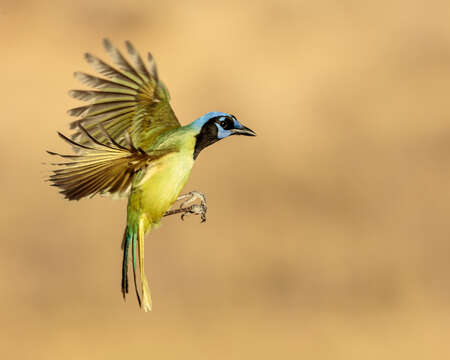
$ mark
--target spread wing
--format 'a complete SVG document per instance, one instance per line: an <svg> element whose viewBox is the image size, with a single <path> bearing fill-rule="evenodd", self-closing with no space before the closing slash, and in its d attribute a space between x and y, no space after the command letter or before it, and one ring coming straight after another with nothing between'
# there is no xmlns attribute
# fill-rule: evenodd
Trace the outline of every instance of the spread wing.
<svg viewBox="0 0 450 360"><path fill-rule="evenodd" d="M79 117L79 119L71 123L71 127L78 129L71 138L81 145L89 145L93 143L91 138L77 126L80 125L101 143L108 141L104 132L98 125L102 125L107 132L118 144L123 146L127 143L125 137L129 134L134 145L139 148L147 150L151 148L158 136L164 132L181 126L172 109L169 102L170 98L167 89L159 79L155 63L150 53L148 55L149 67L147 68L142 59L130 42L125 43L128 54L132 61L134 66L112 45L108 39L104 39L103 43L106 50L116 67L111 66L89 53L85 54L86 61L104 77L99 77L80 72L74 74L77 79L95 89L92 90L73 90L69 92L72 97L89 102L89 104L69 110L70 115Z"/></svg>
<svg viewBox="0 0 450 360"><path fill-rule="evenodd" d="M79 131L90 140L91 145L84 145L68 138L59 132L60 137L81 151L77 154L71 155L63 155L48 151L52 155L56 155L66 159L66 162L53 164L60 168L55 169L49 179L53 186L60 188L60 192L69 200L78 200L87 196L91 197L97 194L112 194L120 196L126 195L130 188L135 175L148 166L154 161L174 151L173 149L168 149L147 153L140 148L135 147L130 137L125 132L125 140L129 145L124 146L115 141L107 131L100 125L103 138L107 139L106 143L100 142L79 124Z"/></svg>

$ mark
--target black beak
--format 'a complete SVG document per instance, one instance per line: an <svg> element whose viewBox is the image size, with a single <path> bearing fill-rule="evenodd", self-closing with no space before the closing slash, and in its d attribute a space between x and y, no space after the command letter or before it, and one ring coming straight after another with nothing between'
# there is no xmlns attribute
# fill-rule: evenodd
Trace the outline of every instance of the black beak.
<svg viewBox="0 0 450 360"><path fill-rule="evenodd" d="M244 126L242 128L238 129L234 129L233 128L232 133L236 135L253 136L256 136L256 133L252 130Z"/></svg>

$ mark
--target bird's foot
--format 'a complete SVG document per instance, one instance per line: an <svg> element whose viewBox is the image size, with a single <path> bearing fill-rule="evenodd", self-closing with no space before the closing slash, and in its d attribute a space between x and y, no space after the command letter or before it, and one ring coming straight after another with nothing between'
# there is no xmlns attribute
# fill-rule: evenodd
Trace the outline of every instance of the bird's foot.
<svg viewBox="0 0 450 360"><path fill-rule="evenodd" d="M165 216L181 213L181 220L184 220L185 216L190 214L199 215L201 216L201 222L206 222L206 216L207 208L206 199L205 195L197 191L193 191L186 194L182 195L178 197L177 201L184 200L178 209L172 210L167 211L164 215ZM200 200L200 204L191 204L197 200Z"/></svg>
<svg viewBox="0 0 450 360"><path fill-rule="evenodd" d="M189 214L200 215L201 217L201 222L205 222L206 220L206 215L207 207L203 204L194 204L187 207L183 207L176 209L167 211L163 216L167 216L181 213L181 219L184 220L184 217Z"/></svg>
<svg viewBox="0 0 450 360"><path fill-rule="evenodd" d="M181 216L181 220L185 221L184 220L185 216L190 215L188 214L200 215L202 223L206 221L206 215L207 207L203 204L194 204L187 207L181 207L180 209L184 210L184 211Z"/></svg>
<svg viewBox="0 0 450 360"><path fill-rule="evenodd" d="M177 201L187 199L180 204L180 208L184 208L188 206L187 205L191 204L197 200L200 200L201 205L207 208L206 203L206 198L204 194L200 192L196 191L192 191L190 192L182 195L177 198Z"/></svg>
<svg viewBox="0 0 450 360"><path fill-rule="evenodd" d="M201 222L205 222L206 220L207 205L206 198L204 194L198 191L192 191L180 196L177 200L188 199L181 203L180 208L190 208L189 212L185 212L180 216L182 221L186 215L190 214L201 215ZM200 200L200 204L189 205L198 200Z"/></svg>

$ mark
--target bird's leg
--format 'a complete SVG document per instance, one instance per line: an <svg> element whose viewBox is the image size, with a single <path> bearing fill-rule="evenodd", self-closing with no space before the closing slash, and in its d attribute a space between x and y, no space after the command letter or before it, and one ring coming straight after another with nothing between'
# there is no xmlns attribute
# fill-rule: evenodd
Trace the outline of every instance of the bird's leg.
<svg viewBox="0 0 450 360"><path fill-rule="evenodd" d="M194 204L187 207L170 210L165 213L164 216L168 216L181 213L181 219L184 220L184 217L188 214L202 215L201 216L202 222L206 222L206 208L203 206L199 204Z"/></svg>
<svg viewBox="0 0 450 360"><path fill-rule="evenodd" d="M184 200L178 209L171 210L167 211L164 215L165 216L181 213L181 219L184 220L185 215L190 214L201 215L201 222L206 222L206 216L207 208L206 199L205 195L197 191L193 191L182 195L177 198L177 201ZM200 198L200 204L192 204L192 203Z"/></svg>

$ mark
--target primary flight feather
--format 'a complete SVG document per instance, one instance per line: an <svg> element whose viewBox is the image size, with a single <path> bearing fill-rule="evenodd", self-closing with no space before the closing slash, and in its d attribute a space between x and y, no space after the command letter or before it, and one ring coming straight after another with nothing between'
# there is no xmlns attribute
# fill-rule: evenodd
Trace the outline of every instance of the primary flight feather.
<svg viewBox="0 0 450 360"><path fill-rule="evenodd" d="M123 239L122 292L124 297L129 292L128 273L128 261L131 253L134 283L139 304L145 311L151 310L151 297L147 279L144 270L144 237L153 228L158 226L163 216L181 213L183 218L186 213L200 214L205 221L206 204L204 195L196 191L179 196L189 176L194 162L201 150L223 138L233 135L255 136L254 132L238 122L234 116L223 112L212 112L205 114L188 125L182 127L169 104L169 92L159 78L153 57L148 53L148 67L130 42L125 43L131 63L105 38L103 44L115 67L90 54L85 55L86 60L102 76L95 76L79 72L74 73L76 78L94 89L90 90L71 90L70 95L89 104L69 110L70 115L78 117L70 126L75 130L70 138L58 132L60 137L71 145L75 152L72 156L48 152L66 160L57 164L49 179L68 200L75 200L100 194L106 194L121 197L128 196L127 223ZM168 210L178 200L184 200L180 208L175 210ZM137 285L136 258L139 266L140 293ZM194 204L195 199L200 199L202 204Z"/></svg>

